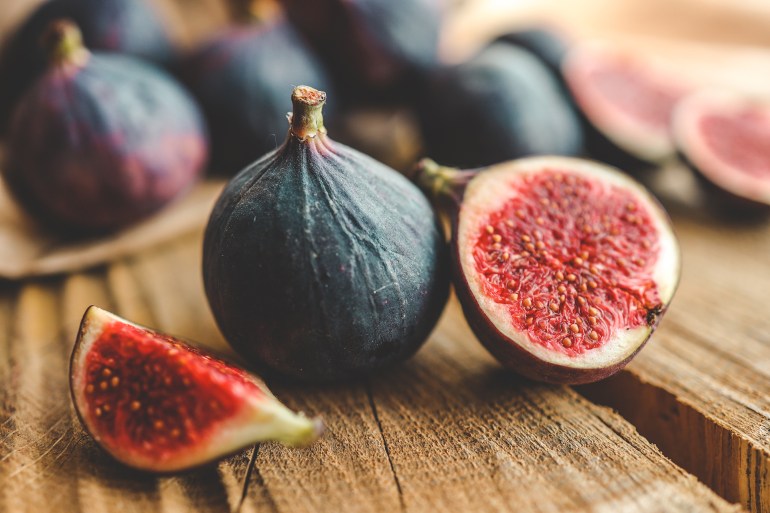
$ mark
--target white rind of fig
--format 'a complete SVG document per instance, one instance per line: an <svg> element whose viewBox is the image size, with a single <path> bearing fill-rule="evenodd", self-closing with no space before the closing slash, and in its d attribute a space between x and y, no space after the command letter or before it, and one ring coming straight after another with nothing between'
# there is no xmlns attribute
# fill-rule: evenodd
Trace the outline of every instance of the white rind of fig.
<svg viewBox="0 0 770 513"><path fill-rule="evenodd" d="M667 215L654 197L639 183L611 167L579 159L560 157L533 157L495 165L478 174L467 186L458 218L457 235L457 244L460 268L471 294L479 309L498 332L507 336L510 341L543 362L559 366L588 371L613 367L631 358L652 333L654 327L642 326L617 333L607 342L600 347L576 356L571 356L553 351L531 341L526 334L511 330L508 311L505 305L495 302L483 293L479 275L476 271L471 252L462 250L472 246L470 238L485 221L490 212L500 209L513 196L501 194L502 184L521 175L539 171L545 168L563 170L633 191L636 197L648 210L655 223L659 239L660 249L654 271L654 280L657 285L661 301L665 306L669 303L677 287L681 264L679 248Z"/></svg>
<svg viewBox="0 0 770 513"><path fill-rule="evenodd" d="M663 163L676 154L668 123L652 124L625 110L607 96L597 84L595 77L597 73L616 73L620 70L627 70L628 74L637 75L637 83L650 89L650 95L660 92L673 97L681 97L689 91L689 86L682 83L660 68L635 56L610 47L605 43L594 42L577 46L569 51L562 65L562 71L571 93L584 115L597 131L621 149L646 162ZM626 100L629 105L638 102L639 98L630 97ZM632 91L632 87L620 88L627 93Z"/></svg>
<svg viewBox="0 0 770 513"><path fill-rule="evenodd" d="M764 204L770 205L770 116L770 102L750 98L731 92L716 90L701 90L685 97L675 108L672 118L673 136L679 150L689 163L708 180L718 187L738 197ZM741 152L741 161L735 162L735 155L726 155L714 146L704 124L708 118L719 118L718 125L722 131L736 135L745 145L749 154ZM740 165L747 161L763 166L766 172L763 176L750 172ZM751 151L760 153L752 156Z"/></svg>

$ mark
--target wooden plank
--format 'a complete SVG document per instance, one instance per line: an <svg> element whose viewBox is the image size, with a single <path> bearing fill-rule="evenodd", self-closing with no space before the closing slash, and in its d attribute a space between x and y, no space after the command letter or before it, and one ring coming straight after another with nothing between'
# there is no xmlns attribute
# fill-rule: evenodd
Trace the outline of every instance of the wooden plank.
<svg viewBox="0 0 770 513"><path fill-rule="evenodd" d="M453 301L441 327L416 359L392 374L374 379L372 386L373 400L402 493L405 511L640 511L712 511L735 510L668 460L628 424L608 410L591 404L568 388L540 385L518 379L501 369L474 340L461 316L457 303Z"/></svg>
<svg viewBox="0 0 770 513"><path fill-rule="evenodd" d="M4 452L0 455L5 474L0 493L0 503L6 511L44 511L51 500L65 510L78 510L78 497L75 482L69 479L74 469L74 461L69 457L75 440L70 422L65 351L61 343L60 306L55 282L29 284L20 289L12 319L14 329L10 337L4 341L11 359L6 392L13 399L9 417L2 419Z"/></svg>
<svg viewBox="0 0 770 513"><path fill-rule="evenodd" d="M675 221L683 249L683 276L679 291L660 329L647 347L625 372L609 381L580 389L590 398L616 409L677 463L694 474L728 500L741 503L751 511L770 513L770 303L767 298L770 282L767 264L770 251L770 228L762 225L745 226L709 224L679 216Z"/></svg>

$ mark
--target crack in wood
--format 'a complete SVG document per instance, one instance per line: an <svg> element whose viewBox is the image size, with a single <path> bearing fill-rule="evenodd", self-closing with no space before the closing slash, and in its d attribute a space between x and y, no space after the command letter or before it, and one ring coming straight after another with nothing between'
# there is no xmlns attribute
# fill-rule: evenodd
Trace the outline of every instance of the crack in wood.
<svg viewBox="0 0 770 513"><path fill-rule="evenodd" d="M379 417L375 401L374 402L371 380L366 380L366 390L369 403L383 443L384 448L389 464L397 491L399 499L400 508L402 512L406 512L406 506L404 496L399 479L391 455L390 449L386 438L384 434L383 426Z"/></svg>

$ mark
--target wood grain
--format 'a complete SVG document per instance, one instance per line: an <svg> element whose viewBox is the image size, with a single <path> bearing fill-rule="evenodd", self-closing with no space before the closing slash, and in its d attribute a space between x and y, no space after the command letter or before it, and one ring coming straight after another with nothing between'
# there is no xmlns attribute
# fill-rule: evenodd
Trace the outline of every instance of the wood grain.
<svg viewBox="0 0 770 513"><path fill-rule="evenodd" d="M693 473L728 500L742 503L749 511L770 512L770 303L767 299L770 282L767 255L770 251L770 227L763 225L708 224L681 216L675 219L683 250L683 274L681 284L669 313L653 340L625 372L605 383L583 389L588 397L617 409L677 463Z"/></svg>
<svg viewBox="0 0 770 513"><path fill-rule="evenodd" d="M52 280L0 287L0 357L1 411L0 424L0 511L47 511L55 504L56 511L242 511L246 512L361 511L732 511L736 510L668 460L625 421L605 408L594 406L568 388L543 386L517 380L499 369L471 335L453 302L435 334L414 360L394 371L357 383L312 387L273 383L273 391L291 407L324 416L330 428L323 438L308 449L292 450L271 442L247 449L217 464L181 475L157 477L127 469L104 454L83 431L71 408L67 388L67 360L79 320L86 306L94 302L136 320L192 339L217 333L205 303L199 276L200 238L200 233L138 257L90 272ZM213 348L221 346L221 337L213 335Z"/></svg>

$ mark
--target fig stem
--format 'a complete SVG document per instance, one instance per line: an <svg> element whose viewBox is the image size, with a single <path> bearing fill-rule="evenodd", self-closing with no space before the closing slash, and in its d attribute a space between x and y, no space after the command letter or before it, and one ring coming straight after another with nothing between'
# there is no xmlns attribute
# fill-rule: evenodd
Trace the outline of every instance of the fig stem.
<svg viewBox="0 0 770 513"><path fill-rule="evenodd" d="M463 172L455 168L440 165L431 159L425 158L418 163L415 178L417 184L429 197L435 201L445 197L450 197L454 198L456 187L459 183Z"/></svg>
<svg viewBox="0 0 770 513"><path fill-rule="evenodd" d="M264 22L275 18L280 15L278 5L276 0L230 0L229 4L231 17L234 22L244 23L259 22Z"/></svg>
<svg viewBox="0 0 770 513"><path fill-rule="evenodd" d="M68 19L58 19L49 24L42 37L41 44L48 52L50 61L55 64L71 63L76 64L83 64L88 60L90 53L85 47L83 43L81 31L75 23Z"/></svg>
<svg viewBox="0 0 770 513"><path fill-rule="evenodd" d="M302 141L315 137L319 134L325 134L326 130L323 123L322 109L326 99L326 93L307 86L302 85L294 88L291 98L293 107L293 111L289 118L291 127L290 130L293 135Z"/></svg>

